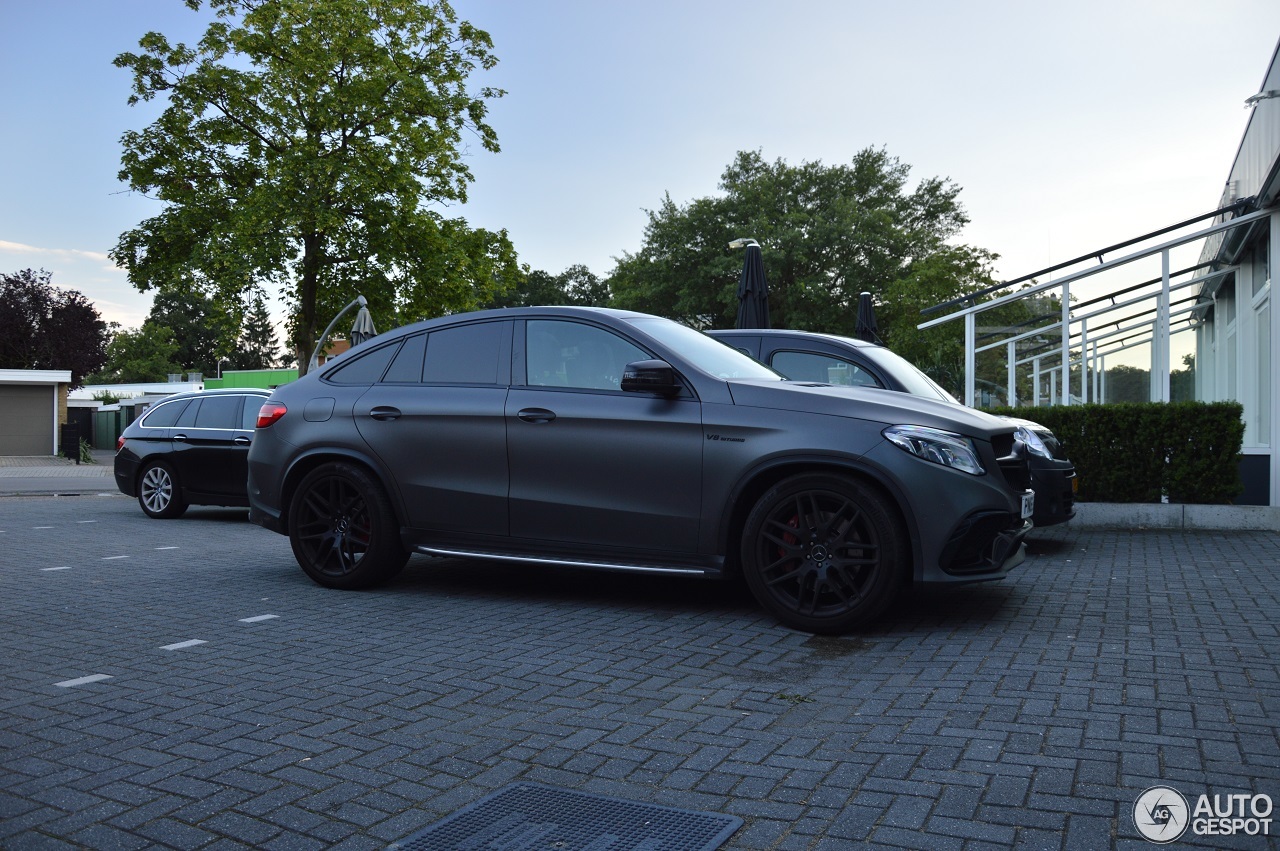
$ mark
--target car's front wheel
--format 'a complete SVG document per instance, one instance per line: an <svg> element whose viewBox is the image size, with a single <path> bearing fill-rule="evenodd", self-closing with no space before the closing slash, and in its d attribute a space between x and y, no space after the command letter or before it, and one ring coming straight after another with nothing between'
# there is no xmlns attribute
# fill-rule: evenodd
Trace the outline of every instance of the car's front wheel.
<svg viewBox="0 0 1280 851"><path fill-rule="evenodd" d="M157 519L172 519L180 516L187 510L187 505L182 498L176 475L171 467L163 462L156 462L149 465L143 470L138 482L138 501L143 511L150 517Z"/></svg>
<svg viewBox="0 0 1280 851"><path fill-rule="evenodd" d="M288 521L289 537L297 561L310 578L325 587L345 589L367 588L389 580L403 568L409 556L400 545L398 526L392 506L381 484L362 468L346 463L328 463L310 472L299 485L292 500Z"/></svg>
<svg viewBox="0 0 1280 851"><path fill-rule="evenodd" d="M795 629L822 634L838 634L869 623L891 603L899 588L906 569L907 546L901 520L881 495L867 486L841 475L803 474L781 481L761 497L747 517L741 542L742 567L746 581L756 599L782 623Z"/></svg>

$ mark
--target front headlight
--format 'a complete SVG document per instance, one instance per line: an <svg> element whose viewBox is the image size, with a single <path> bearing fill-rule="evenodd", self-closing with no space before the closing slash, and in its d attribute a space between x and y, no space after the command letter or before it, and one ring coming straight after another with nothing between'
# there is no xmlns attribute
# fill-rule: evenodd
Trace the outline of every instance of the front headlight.
<svg viewBox="0 0 1280 851"><path fill-rule="evenodd" d="M927 427L910 425L894 425L883 430L882 435L896 446L922 459L974 475L983 475L985 471L973 444L969 439L957 434Z"/></svg>
<svg viewBox="0 0 1280 851"><path fill-rule="evenodd" d="M1029 428L1025 426L1018 426L1015 431L1015 438L1021 441L1030 453L1037 456L1048 459L1053 458L1052 453L1040 436Z"/></svg>

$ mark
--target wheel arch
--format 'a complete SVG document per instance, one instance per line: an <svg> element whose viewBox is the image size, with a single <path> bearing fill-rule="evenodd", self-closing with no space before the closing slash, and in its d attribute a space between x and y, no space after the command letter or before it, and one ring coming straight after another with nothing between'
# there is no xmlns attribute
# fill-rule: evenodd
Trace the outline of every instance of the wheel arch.
<svg viewBox="0 0 1280 851"><path fill-rule="evenodd" d="M741 571L740 544L747 517L757 502L770 488L795 475L811 473L829 473L848 477L867 487L884 499L888 510L895 512L907 533L911 570L902 580L907 583L922 576L923 564L919 528L905 494L892 478L874 465L825 456L799 456L774 459L749 471L734 489L728 502L729 508L722 518L718 541L725 558L726 571L735 574Z"/></svg>
<svg viewBox="0 0 1280 851"><path fill-rule="evenodd" d="M280 493L280 522L283 529L288 529L289 513L297 487L312 471L327 463L348 463L363 469L380 483L388 498L395 513L397 525L402 525L401 520L405 515L404 508L400 503L398 489L388 486L389 477L375 459L368 455L345 448L327 448L304 453L293 460L283 478Z"/></svg>

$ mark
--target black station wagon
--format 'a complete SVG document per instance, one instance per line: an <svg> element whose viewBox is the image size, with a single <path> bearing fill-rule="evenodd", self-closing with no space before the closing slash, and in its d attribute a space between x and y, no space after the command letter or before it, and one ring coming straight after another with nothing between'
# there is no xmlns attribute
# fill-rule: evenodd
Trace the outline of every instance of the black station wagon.
<svg viewBox="0 0 1280 851"><path fill-rule="evenodd" d="M246 506L247 454L254 436L258 413L271 391L256 389L228 389L175 394L157 403L125 429L118 440L113 472L118 489L127 495L136 496L143 511L152 518L165 519L180 517L190 505Z"/></svg>
<svg viewBox="0 0 1280 851"><path fill-rule="evenodd" d="M656 316L605 309L557 307L507 309L452 316L410 325L377 337L274 392L261 410L249 458L250 520L290 538L294 555L311 579L330 588L360 588L386 581L403 567L411 553L701 577L741 573L760 603L787 626L830 634L866 624L911 582L956 583L998 579L1020 562L1034 504L1025 459L1015 452L1014 426L974 410L904 394L789 379L692 328Z"/></svg>

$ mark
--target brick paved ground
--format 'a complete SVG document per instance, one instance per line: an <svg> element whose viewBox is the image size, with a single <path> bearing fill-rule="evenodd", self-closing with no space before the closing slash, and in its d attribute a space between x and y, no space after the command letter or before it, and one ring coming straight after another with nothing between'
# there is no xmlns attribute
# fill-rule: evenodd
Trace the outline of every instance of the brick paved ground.
<svg viewBox="0 0 1280 851"><path fill-rule="evenodd" d="M337 593L314 586L294 564L286 540L244 523L242 510L194 509L182 521L150 521L126 497L0 498L0 848L381 848L518 779L744 818L745 826L724 846L743 849L946 848L1144 848L1130 817L1136 795L1156 783L1184 792L1280 794L1280 648L1275 534L1041 532L1033 557L1003 584L909 596L871 631L841 639L816 639L777 627L736 586L475 565L417 557L393 585L373 592ZM1175 847L1268 847L1267 840L1188 837Z"/></svg>

